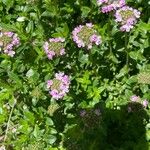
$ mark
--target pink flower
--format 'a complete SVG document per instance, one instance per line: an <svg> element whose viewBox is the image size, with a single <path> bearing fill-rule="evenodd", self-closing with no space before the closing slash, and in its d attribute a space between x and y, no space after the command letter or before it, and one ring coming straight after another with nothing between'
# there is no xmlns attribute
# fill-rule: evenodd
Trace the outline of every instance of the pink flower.
<svg viewBox="0 0 150 150"><path fill-rule="evenodd" d="M47 87L50 91L49 92L52 97L53 98L57 100L60 99L62 99L66 94L67 93L69 92L69 88L70 82L69 76L66 75L62 72L57 73L55 74L55 78L51 80L48 80L47 83Z"/></svg>
<svg viewBox="0 0 150 150"><path fill-rule="evenodd" d="M47 83L47 88L50 88L52 86L53 82L52 80L48 80Z"/></svg>
<svg viewBox="0 0 150 150"><path fill-rule="evenodd" d="M13 49L13 44L8 44L6 47L6 49L11 50Z"/></svg>
<svg viewBox="0 0 150 150"><path fill-rule="evenodd" d="M15 53L14 49L20 44L20 39L19 41L18 35L13 32L6 32L2 30L1 33L0 37L2 41L1 40L1 45L0 46L1 46L4 53L11 57L12 57L16 54Z"/></svg>
<svg viewBox="0 0 150 150"><path fill-rule="evenodd" d="M4 32L4 36L5 35L9 37L11 37L15 34L12 32Z"/></svg>
<svg viewBox="0 0 150 150"><path fill-rule="evenodd" d="M86 25L80 25L75 28L72 32L73 41L76 43L79 48L86 47L87 49L91 49L95 43L95 45L100 45L101 43L101 37L94 28L94 25L91 23L86 23Z"/></svg>
<svg viewBox="0 0 150 150"><path fill-rule="evenodd" d="M48 51L47 55L48 59L52 60L55 55L55 52L53 51Z"/></svg>
<svg viewBox="0 0 150 150"><path fill-rule="evenodd" d="M51 96L55 99L58 100L59 99L59 95L57 90L56 89L52 89L54 90L50 91Z"/></svg>
<svg viewBox="0 0 150 150"><path fill-rule="evenodd" d="M95 34L93 34L90 38L90 40L91 42L97 44L95 45L100 45L101 43L101 37Z"/></svg>
<svg viewBox="0 0 150 150"><path fill-rule="evenodd" d="M62 80L64 75L64 73L62 72L57 73L55 74L55 78L58 80Z"/></svg>
<svg viewBox="0 0 150 150"><path fill-rule="evenodd" d="M142 103L145 108L149 107L148 106L148 101L146 100L145 99Z"/></svg>
<svg viewBox="0 0 150 150"><path fill-rule="evenodd" d="M117 22L121 25L120 30L125 32L129 32L134 26L136 24L137 20L140 16L140 12L137 10L132 8L132 7L125 6L121 8L116 11L115 16L116 19L114 20Z"/></svg>
<svg viewBox="0 0 150 150"><path fill-rule="evenodd" d="M64 50L65 43L65 39L60 37L56 38L50 38L49 41L45 42L43 46L44 50L47 55L48 59L52 60L54 57L54 56L58 56L66 54L65 53L65 48Z"/></svg>
<svg viewBox="0 0 150 150"><path fill-rule="evenodd" d="M16 34L13 36L13 39L12 44L15 45L19 45L20 42L19 39Z"/></svg>
<svg viewBox="0 0 150 150"><path fill-rule="evenodd" d="M94 27L93 26L93 24L91 23L86 23L86 26L90 28Z"/></svg>
<svg viewBox="0 0 150 150"><path fill-rule="evenodd" d="M86 115L86 111L85 110L81 110L80 112L80 116L83 117Z"/></svg>
<svg viewBox="0 0 150 150"><path fill-rule="evenodd" d="M9 54L7 55L13 57L15 55L15 51L10 51L6 54Z"/></svg>
<svg viewBox="0 0 150 150"><path fill-rule="evenodd" d="M132 102L137 102L141 99L139 98L141 97L134 95L132 96L130 97L132 98L130 98Z"/></svg>
<svg viewBox="0 0 150 150"><path fill-rule="evenodd" d="M121 25L120 30L124 32L125 30L125 32L129 32L133 27L132 25L126 24L122 26Z"/></svg>
<svg viewBox="0 0 150 150"><path fill-rule="evenodd" d="M116 8L121 8L122 7L126 4L125 1L126 0L97 0L97 3L100 7L102 4L102 10L101 10L103 13L107 13L111 11L118 9Z"/></svg>
<svg viewBox="0 0 150 150"><path fill-rule="evenodd" d="M62 55L66 54L65 51L64 47L63 49L60 50L60 55Z"/></svg>
<svg viewBox="0 0 150 150"><path fill-rule="evenodd" d="M88 50L92 48L92 44L89 44L87 48Z"/></svg>
<svg viewBox="0 0 150 150"><path fill-rule="evenodd" d="M106 3L107 5L108 1L109 0L97 0L97 4L99 5L103 5L101 4Z"/></svg>

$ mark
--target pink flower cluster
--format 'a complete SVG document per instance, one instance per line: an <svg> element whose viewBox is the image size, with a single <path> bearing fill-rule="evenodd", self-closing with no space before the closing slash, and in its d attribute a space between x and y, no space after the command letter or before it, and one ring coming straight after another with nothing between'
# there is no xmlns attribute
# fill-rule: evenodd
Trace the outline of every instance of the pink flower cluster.
<svg viewBox="0 0 150 150"><path fill-rule="evenodd" d="M20 44L20 41L17 35L18 34L13 33L15 32L9 32L4 31L0 32L0 49L3 50L4 53L12 57L16 54L15 53L14 48Z"/></svg>
<svg viewBox="0 0 150 150"><path fill-rule="evenodd" d="M52 60L54 56L58 56L66 54L65 53L65 48L64 50L65 44L65 39L60 37L56 38L50 38L49 41L45 42L43 47L45 51L45 52L47 55L48 59Z"/></svg>
<svg viewBox="0 0 150 150"><path fill-rule="evenodd" d="M91 23L86 23L86 25L80 25L74 29L72 33L73 37L73 41L76 43L79 48L84 47L88 48L86 49L91 49L93 45L93 44L100 45L101 43L101 37L94 28L94 25Z"/></svg>
<svg viewBox="0 0 150 150"><path fill-rule="evenodd" d="M116 22L119 22L121 26L120 29L122 31L129 32L133 27L136 23L138 18L140 18L140 12L137 10L127 6L125 6L117 10L115 14Z"/></svg>
<svg viewBox="0 0 150 150"><path fill-rule="evenodd" d="M145 108L148 107L148 103L149 104L147 100L145 99L142 103Z"/></svg>
<svg viewBox="0 0 150 150"><path fill-rule="evenodd" d="M132 97L130 98L132 102L139 102L140 101L140 97L135 95L132 95L134 96L130 96Z"/></svg>
<svg viewBox="0 0 150 150"><path fill-rule="evenodd" d="M95 110L91 110L92 115L93 113L98 116L102 115L101 114L100 109L93 109ZM89 113L85 110L81 110L80 112L80 116L83 117L86 115L89 115L86 113Z"/></svg>
<svg viewBox="0 0 150 150"><path fill-rule="evenodd" d="M125 0L97 0L97 3L99 6L102 5L102 10L100 10L104 13L107 13L111 11L116 10L116 9L121 7L125 5L125 3L126 5Z"/></svg>
<svg viewBox="0 0 150 150"><path fill-rule="evenodd" d="M60 99L62 99L66 94L67 93L69 92L69 88L70 82L69 76L64 74L65 73L60 72L55 74L55 78L52 80L48 80L47 83L47 88L51 90L49 92L52 97L53 98L57 100Z"/></svg>
<svg viewBox="0 0 150 150"><path fill-rule="evenodd" d="M145 108L149 107L148 106L148 101L146 99L142 101L140 97L135 95L131 96L130 100L133 102L140 102L143 106Z"/></svg>

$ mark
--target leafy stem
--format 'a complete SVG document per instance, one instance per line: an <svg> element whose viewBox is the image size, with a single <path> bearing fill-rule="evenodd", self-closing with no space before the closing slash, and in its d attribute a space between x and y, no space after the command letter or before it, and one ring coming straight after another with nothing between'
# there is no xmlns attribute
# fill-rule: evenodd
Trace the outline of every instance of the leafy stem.
<svg viewBox="0 0 150 150"><path fill-rule="evenodd" d="M109 16L108 26L108 30L109 42L109 48L110 52L109 55L113 54L112 53L112 49L111 40L112 35L111 34L112 29L111 28L111 13Z"/></svg>
<svg viewBox="0 0 150 150"><path fill-rule="evenodd" d="M11 119L13 112L16 102L16 98L13 104L9 115L8 122L7 121L6 129L4 137L4 143L6 141L9 129Z"/></svg>
<svg viewBox="0 0 150 150"><path fill-rule="evenodd" d="M127 72L129 71L129 58L128 45L128 35L129 34L125 33L125 48L126 56L126 60Z"/></svg>

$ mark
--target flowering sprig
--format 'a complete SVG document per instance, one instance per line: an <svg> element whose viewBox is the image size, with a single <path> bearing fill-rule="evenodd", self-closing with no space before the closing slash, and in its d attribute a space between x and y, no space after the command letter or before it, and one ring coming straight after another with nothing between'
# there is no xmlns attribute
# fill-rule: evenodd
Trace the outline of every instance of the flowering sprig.
<svg viewBox="0 0 150 150"><path fill-rule="evenodd" d="M118 8L122 7L126 4L125 1L126 0L97 0L97 4L100 6L102 6L101 10L103 14L104 13L107 13L117 9Z"/></svg>
<svg viewBox="0 0 150 150"><path fill-rule="evenodd" d="M9 56L13 57L15 54L14 48L18 46L20 43L20 41L17 34L13 32L9 32L5 31L1 30L3 31L0 31L0 51L2 51Z"/></svg>
<svg viewBox="0 0 150 150"><path fill-rule="evenodd" d="M47 55L48 59L52 60L54 56L60 56L65 54L65 47L64 49L65 45L65 39L60 37L56 38L50 38L49 41L45 42L43 47L45 52Z"/></svg>
<svg viewBox="0 0 150 150"><path fill-rule="evenodd" d="M53 98L57 100L60 99L62 99L66 94L67 93L69 92L69 88L70 82L69 76L64 74L65 73L60 72L55 74L55 78L51 80L48 80L47 83L47 87L50 91L49 92L52 97Z"/></svg>
<svg viewBox="0 0 150 150"><path fill-rule="evenodd" d="M76 43L79 48L84 47L88 48L86 49L91 49L93 45L93 44L100 45L101 43L101 37L94 28L94 25L91 23L86 23L86 25L80 25L74 29L72 33L73 37L73 41Z"/></svg>
<svg viewBox="0 0 150 150"><path fill-rule="evenodd" d="M125 6L121 8L116 11L115 16L116 19L114 20L119 23L120 23L121 27L120 28L121 31L129 32L137 22L137 19L140 18L140 11L137 10L132 8L132 7Z"/></svg>

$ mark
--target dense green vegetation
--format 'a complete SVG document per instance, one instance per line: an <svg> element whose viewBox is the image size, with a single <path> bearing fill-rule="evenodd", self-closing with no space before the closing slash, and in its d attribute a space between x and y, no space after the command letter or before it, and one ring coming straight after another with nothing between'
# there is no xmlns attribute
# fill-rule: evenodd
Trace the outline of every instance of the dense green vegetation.
<svg viewBox="0 0 150 150"><path fill-rule="evenodd" d="M101 13L102 6L98 5L96 0L0 0L0 150L18 150L119 150L149 150L150 146L150 124L149 120L150 110L150 75L150 2L147 0L127 0L125 4L141 12L140 17L129 32L120 31L120 25L115 19L115 10L108 13ZM91 46L90 50L86 47L80 47L73 38L72 31L80 25L86 25L86 23L92 23L93 27L89 29L85 27L79 35L79 37L85 39L87 44L90 37L93 33L100 37L100 42ZM49 91L60 87L61 81L55 79L55 74L62 72L69 78L64 81L66 88L64 95L56 100ZM43 46L49 38L60 38L65 39L64 43L52 43L49 47L53 47L57 51L57 55L51 59L48 58ZM47 80L52 80L55 85L47 87ZM65 47L65 53L59 55L59 50ZM7 47L11 40L15 43ZM70 87L68 92L67 86ZM13 51L9 50L13 47Z"/></svg>

